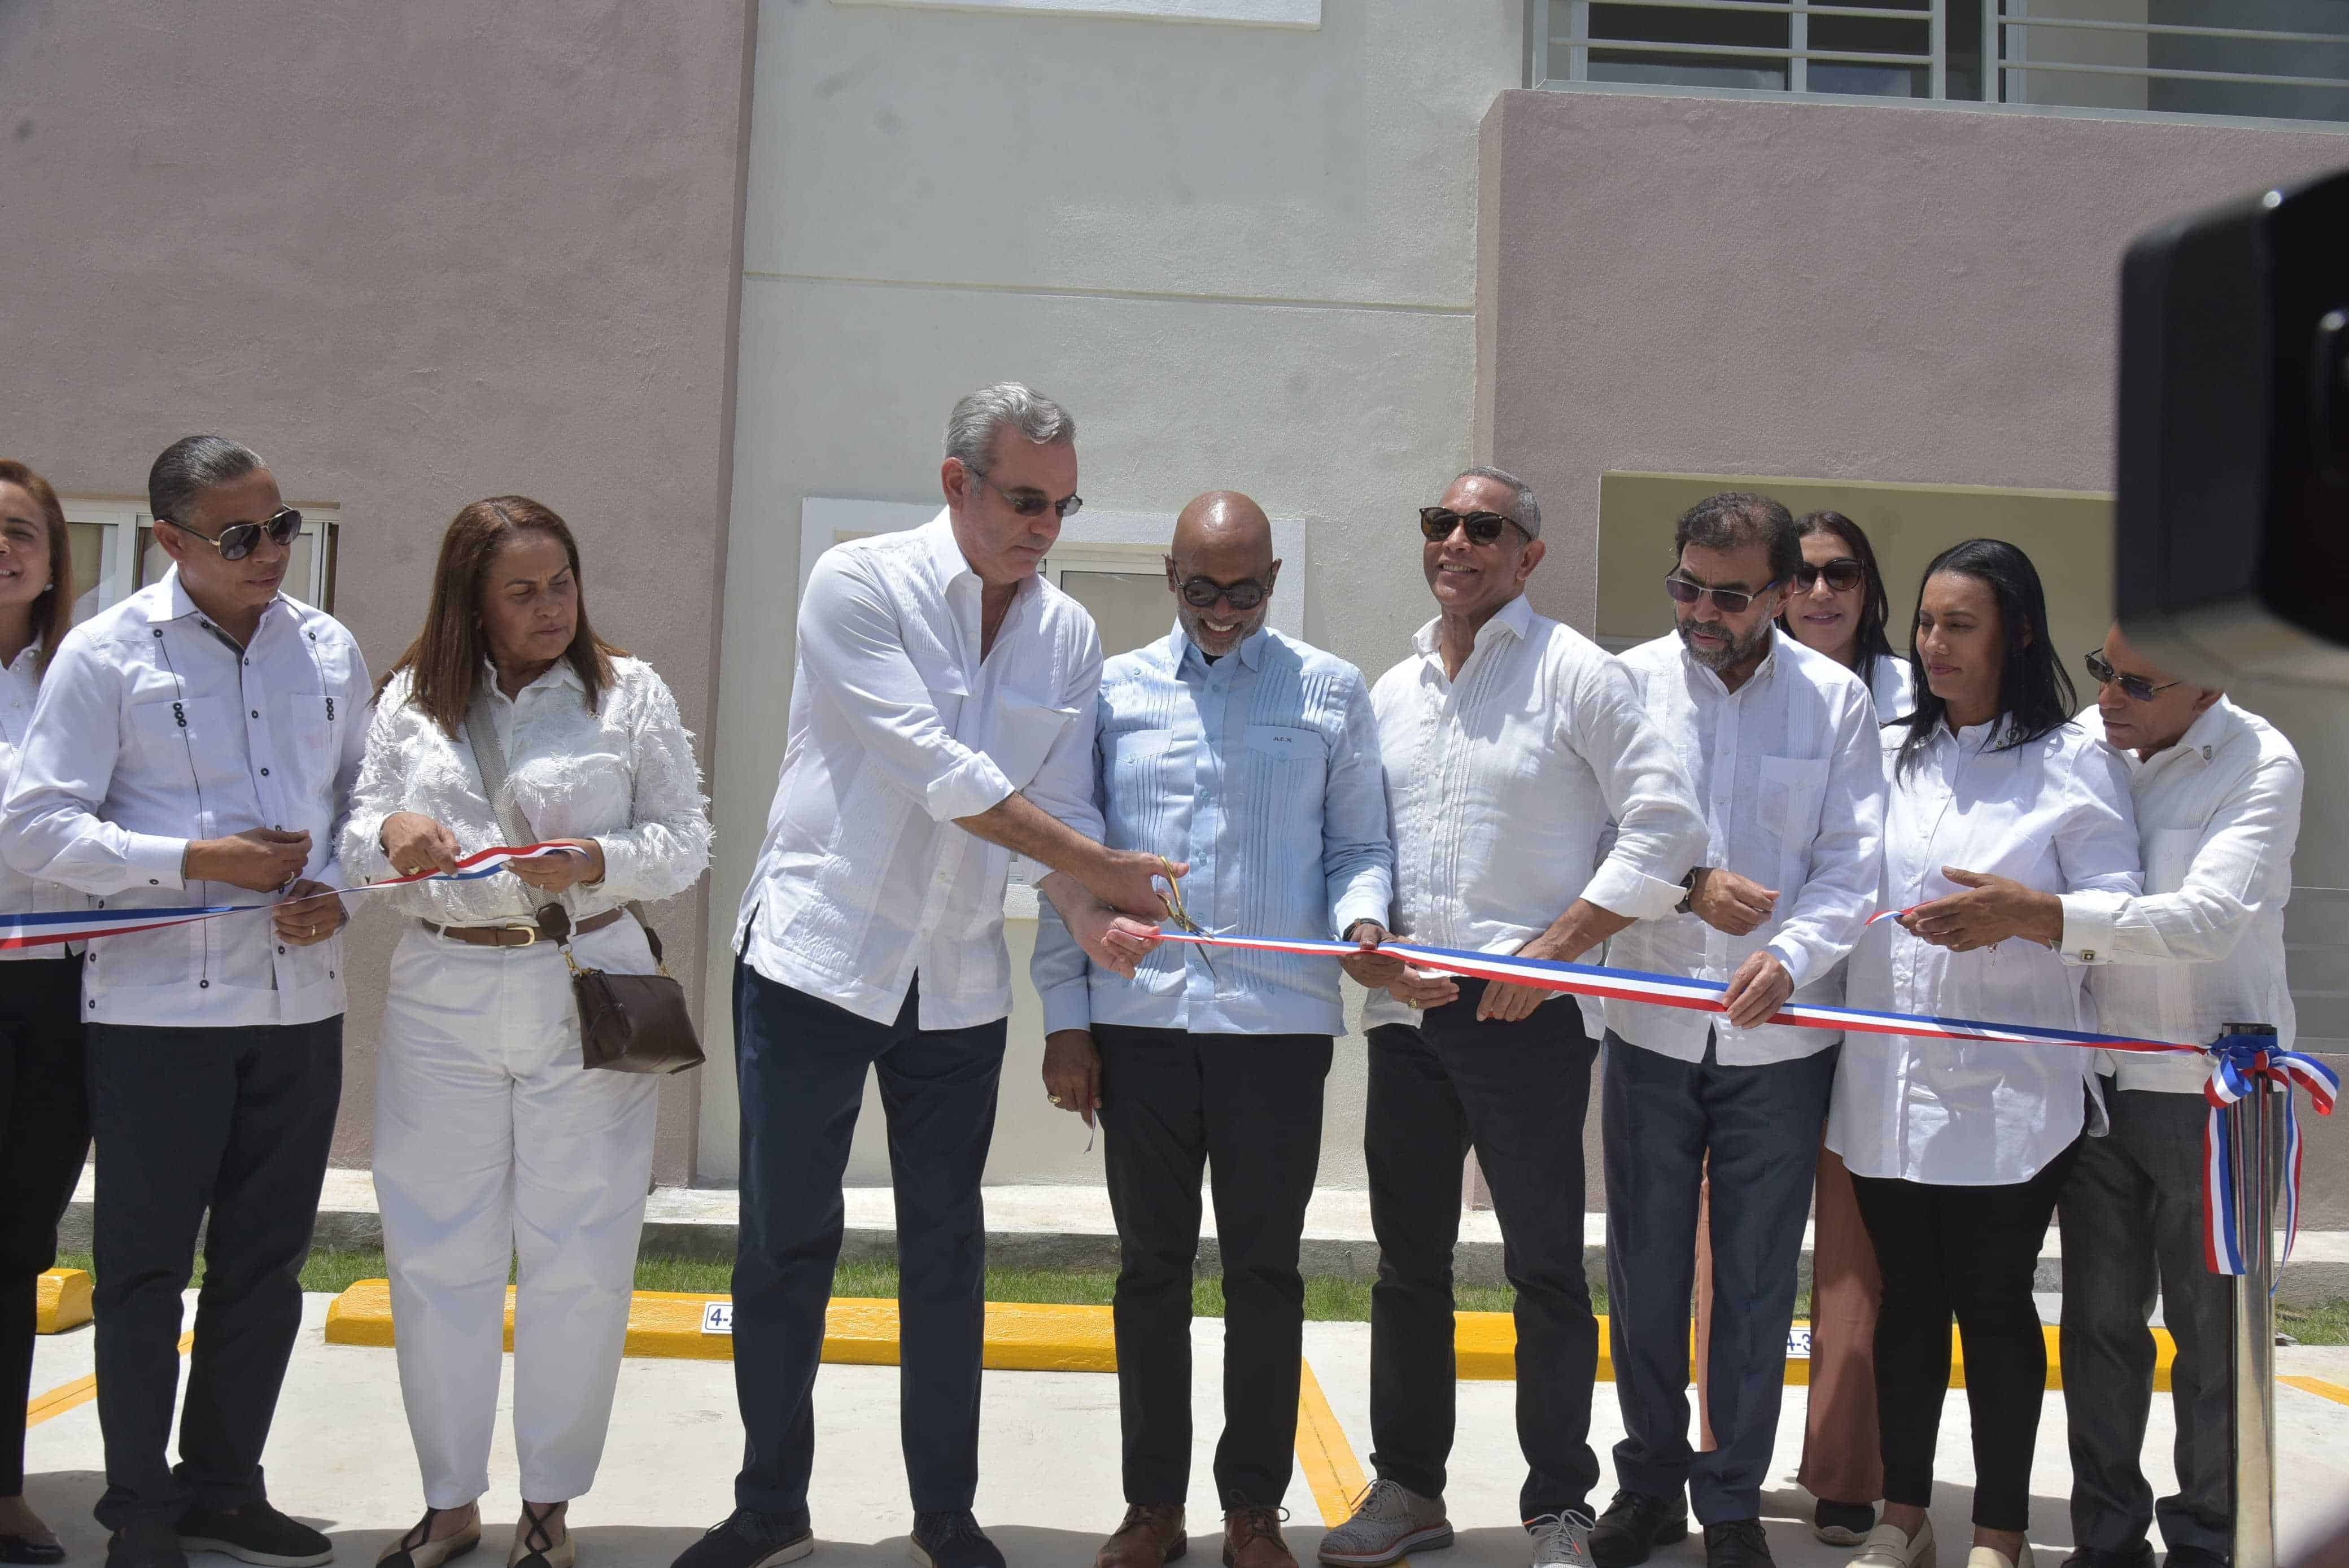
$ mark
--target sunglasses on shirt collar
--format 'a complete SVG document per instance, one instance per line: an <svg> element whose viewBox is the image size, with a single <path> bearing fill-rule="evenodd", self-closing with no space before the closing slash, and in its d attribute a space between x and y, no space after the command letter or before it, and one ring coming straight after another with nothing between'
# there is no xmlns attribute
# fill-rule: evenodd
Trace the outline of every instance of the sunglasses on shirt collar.
<svg viewBox="0 0 2349 1568"><path fill-rule="evenodd" d="M264 521L232 524L216 536L206 534L176 519L160 519L186 534L213 544L226 562L237 562L248 557L265 534L273 544L282 548L289 545L301 530L304 516L297 509L282 508Z"/></svg>
<svg viewBox="0 0 2349 1568"><path fill-rule="evenodd" d="M2084 655L2084 664L2088 673L2100 687L2116 684L2128 698L2140 702L2150 701L2157 693L2185 684L2177 680L2157 686L2144 676L2118 673L2098 652L2091 651Z"/></svg>

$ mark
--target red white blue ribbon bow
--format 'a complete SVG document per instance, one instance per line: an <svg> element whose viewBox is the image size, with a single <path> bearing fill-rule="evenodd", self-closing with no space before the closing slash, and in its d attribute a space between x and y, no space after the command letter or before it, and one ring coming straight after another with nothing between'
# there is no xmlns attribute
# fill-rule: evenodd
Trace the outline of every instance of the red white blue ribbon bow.
<svg viewBox="0 0 2349 1568"><path fill-rule="evenodd" d="M165 928L233 914L271 909L301 900L280 899L260 903L212 906L147 907L0 915L0 949L18 949L94 940L114 935ZM512 861L580 851L571 846L535 844L518 847L496 846L460 859L455 874L425 872L333 891L346 897L429 881L467 881L491 877Z"/></svg>
<svg viewBox="0 0 2349 1568"><path fill-rule="evenodd" d="M2320 1114L2331 1114L2340 1082L2332 1068L2313 1057L2276 1048L2271 1037L2233 1037L2208 1046L1972 1020L1790 1002L1766 1021L1772 1024L1967 1041L2058 1046L2137 1053L2193 1053L2209 1057L2212 1070L2205 1093L2212 1108L2206 1139L2204 1196L2209 1267L2216 1274L2243 1273L2239 1238L2234 1234L2233 1186L2223 1108L2259 1088L2285 1094L2286 1161L2283 1199L2287 1260L2296 1233L2302 1148L2290 1093L2294 1083L2307 1090ZM1376 950L1420 968L1568 994L1640 1002L1716 1014L1725 1012L1723 983L1610 967L1448 949L1390 941ZM1342 957L1361 953L1359 944L1319 939L1279 940L1160 929L1164 942Z"/></svg>
<svg viewBox="0 0 2349 1568"><path fill-rule="evenodd" d="M2272 1036L2230 1036L2209 1047L2213 1068L2204 1093L2210 1109L2206 1123L2204 1180L2206 1264L2212 1274L2239 1276L2246 1273L2242 1237L2238 1232L2231 1128L2225 1109L2251 1094L2265 1092L2283 1095L2284 1155L2284 1244L2279 1263L2289 1262L2296 1237L2302 1150L2292 1088L2305 1088L2319 1113L2330 1115L2340 1089L2339 1077L2330 1066L2313 1057L2276 1047Z"/></svg>

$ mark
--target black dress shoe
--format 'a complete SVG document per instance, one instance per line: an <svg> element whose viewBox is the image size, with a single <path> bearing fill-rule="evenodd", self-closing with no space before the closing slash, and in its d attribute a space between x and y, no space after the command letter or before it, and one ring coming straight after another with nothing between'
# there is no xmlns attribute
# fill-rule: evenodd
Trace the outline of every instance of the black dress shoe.
<svg viewBox="0 0 2349 1568"><path fill-rule="evenodd" d="M129 1525L113 1532L109 1541L107 1568L188 1568L188 1561L177 1533L169 1524L157 1521L149 1521Z"/></svg>
<svg viewBox="0 0 2349 1568"><path fill-rule="evenodd" d="M1588 1542L1596 1568L1630 1568L1647 1561L1654 1546L1679 1542L1687 1535L1688 1515L1684 1498L1667 1499L1620 1489L1588 1532Z"/></svg>
<svg viewBox="0 0 2349 1568"><path fill-rule="evenodd" d="M917 1512L909 1544L913 1559L932 1568L1007 1568L1003 1554L979 1527L969 1510Z"/></svg>
<svg viewBox="0 0 2349 1568"><path fill-rule="evenodd" d="M2139 1541L2129 1548L2115 1550L2090 1548L2077 1548L2064 1559L2064 1568L2154 1568L2154 1553L2149 1542ZM2211 1564L2194 1564L2191 1568L2212 1568Z"/></svg>
<svg viewBox="0 0 2349 1568"><path fill-rule="evenodd" d="M2193 1546L2170 1548L2166 1556L2164 1568L2230 1568L2230 1558L2226 1554ZM2151 1551L2149 1545L2145 1550L2145 1568L2149 1568Z"/></svg>
<svg viewBox="0 0 2349 1568"><path fill-rule="evenodd" d="M713 1527L676 1559L671 1568L772 1568L808 1555L813 1548L811 1522L804 1510L791 1515L775 1515L747 1509L739 1509Z"/></svg>
<svg viewBox="0 0 2349 1568"><path fill-rule="evenodd" d="M1707 1568L1775 1568L1762 1523L1756 1519L1707 1524L1703 1531Z"/></svg>
<svg viewBox="0 0 2349 1568"><path fill-rule="evenodd" d="M0 1535L0 1564L47 1565L61 1563L66 1555L62 1545L55 1541L36 1542L20 1535Z"/></svg>
<svg viewBox="0 0 2349 1568"><path fill-rule="evenodd" d="M259 1568L319 1568L333 1558L332 1542L322 1533L286 1516L264 1501L255 1500L231 1511L191 1506L180 1519L176 1532L181 1552L216 1551Z"/></svg>

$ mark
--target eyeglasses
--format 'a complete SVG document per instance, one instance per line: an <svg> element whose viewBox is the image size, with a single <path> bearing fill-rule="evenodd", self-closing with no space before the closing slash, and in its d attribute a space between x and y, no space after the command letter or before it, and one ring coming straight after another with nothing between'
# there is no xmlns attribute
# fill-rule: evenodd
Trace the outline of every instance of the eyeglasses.
<svg viewBox="0 0 2349 1568"><path fill-rule="evenodd" d="M981 483L996 490L1015 514L1024 518L1037 517L1050 508L1059 519L1064 520L1079 511L1084 504L1081 498L1073 494L1054 502L1039 492L1030 491L1015 494L988 480L984 470L972 468L967 470L978 479Z"/></svg>
<svg viewBox="0 0 2349 1568"><path fill-rule="evenodd" d="M1816 582L1824 576L1832 591L1848 592L1860 587L1866 580L1865 567L1856 558L1836 558L1821 566L1806 562L1795 568L1791 575L1791 583L1795 593L1807 593L1812 592Z"/></svg>
<svg viewBox="0 0 2349 1568"><path fill-rule="evenodd" d="M1491 511L1456 512L1441 506L1431 506L1420 509L1422 533L1430 542L1440 542L1449 538L1455 527L1464 529L1470 541L1477 544L1490 544L1499 537L1504 527L1513 524L1514 520Z"/></svg>
<svg viewBox="0 0 2349 1568"><path fill-rule="evenodd" d="M1732 590L1708 587L1676 574L1669 574L1664 581L1669 594L1677 603L1694 604L1709 593L1715 608L1724 614L1734 614L1744 613L1755 599L1778 584L1775 579L1754 591Z"/></svg>
<svg viewBox="0 0 2349 1568"><path fill-rule="evenodd" d="M217 536L207 535L175 519L160 519L181 531L214 545L225 561L237 562L249 556L265 533L272 543L281 548L289 545L303 527L303 513L292 508L282 508L262 522L243 522L230 525Z"/></svg>
<svg viewBox="0 0 2349 1568"><path fill-rule="evenodd" d="M2106 685L2117 685L2128 698L2140 702L2149 701L2157 694L2185 683L2175 680L2157 686L2142 676L2117 673L2098 652L2092 651L2084 655L2084 664L2088 673L2100 687Z"/></svg>
<svg viewBox="0 0 2349 1568"><path fill-rule="evenodd" d="M1244 613L1255 609L1267 598L1270 591L1267 584L1252 579L1228 584L1218 584L1204 577L1193 577L1181 583L1179 591L1185 603L1193 608L1208 610L1221 598L1233 611Z"/></svg>

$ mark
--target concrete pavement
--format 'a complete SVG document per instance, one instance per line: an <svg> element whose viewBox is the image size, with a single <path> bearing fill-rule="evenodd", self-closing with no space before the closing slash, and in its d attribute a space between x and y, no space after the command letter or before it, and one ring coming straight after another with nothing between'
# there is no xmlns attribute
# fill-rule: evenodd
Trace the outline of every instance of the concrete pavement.
<svg viewBox="0 0 2349 1568"><path fill-rule="evenodd" d="M334 1536L343 1568L362 1568L422 1511L391 1350L325 1343L326 1295L312 1295L267 1459L272 1500ZM621 1369L618 1406L599 1484L573 1511L586 1568L661 1568L728 1509L740 1444L730 1363L632 1358ZM978 1514L1016 1564L1082 1568L1121 1511L1115 1378L1094 1373L1002 1371L988 1374ZM895 1367L825 1365L818 1381L819 1448L812 1497L820 1563L902 1563L908 1520L898 1450ZM1520 1568L1526 1559L1514 1505L1521 1468L1514 1436L1512 1384L1464 1382L1449 1501L1461 1543L1425 1561L1450 1568ZM1288 1496L1292 1546L1308 1561L1328 1502L1370 1461L1366 1325L1308 1324L1305 1353L1329 1414L1304 1435L1328 1446L1300 1468ZM2291 1480L2279 1507L2287 1552L2308 1543L2349 1504L2349 1404L2290 1386L2278 1390L2278 1439ZM28 1498L59 1530L75 1562L97 1568L104 1538L88 1513L104 1483L95 1405L86 1400L58 1408L30 1430ZM1815 1543L1805 1526L1809 1504L1790 1480L1800 1446L1803 1388L1789 1388L1765 1513L1781 1568L1840 1568L1848 1553ZM1195 1462L1190 1505L1195 1554L1212 1554L1219 1510L1207 1468L1218 1426L1221 1323L1195 1324ZM2034 1474L2033 1542L2059 1557L2070 1540L2062 1395L2048 1395ZM1965 1403L1959 1394L1945 1408L1936 1531L1951 1544L1963 1542L1971 1459ZM88 1328L39 1341L34 1383L36 1401L90 1372ZM518 1512L510 1433L502 1412L485 1518L485 1549L501 1548ZM2278 1370L2349 1393L2349 1348L2281 1350ZM1597 1389L1592 1439L1602 1461L1620 1430L1611 1385ZM2168 1406L2157 1398L2148 1449L2155 1485L2168 1485ZM1658 1553L1658 1568L1699 1568L1702 1544L1695 1541ZM198 1557L193 1568L233 1568L224 1559Z"/></svg>

